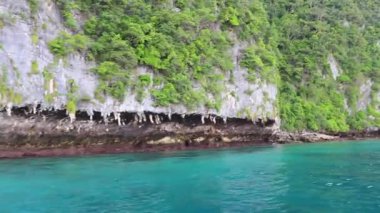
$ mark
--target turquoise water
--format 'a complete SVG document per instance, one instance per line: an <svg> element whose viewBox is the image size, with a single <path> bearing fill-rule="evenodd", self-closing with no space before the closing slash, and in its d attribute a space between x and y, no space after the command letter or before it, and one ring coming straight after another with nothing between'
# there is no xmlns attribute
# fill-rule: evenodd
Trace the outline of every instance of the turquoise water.
<svg viewBox="0 0 380 213"><path fill-rule="evenodd" d="M131 154L73 158L52 158L9 160L0 160L0 212L151 212L326 212L380 212L380 141L293 145L244 148L230 150L198 151L167 153Z"/></svg>

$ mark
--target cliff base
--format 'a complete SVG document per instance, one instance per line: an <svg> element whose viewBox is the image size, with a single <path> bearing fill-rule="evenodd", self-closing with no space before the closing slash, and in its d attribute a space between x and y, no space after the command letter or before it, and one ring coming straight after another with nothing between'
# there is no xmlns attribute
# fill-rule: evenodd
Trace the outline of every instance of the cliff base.
<svg viewBox="0 0 380 213"><path fill-rule="evenodd" d="M128 124L120 125L112 119L108 121L98 120L79 119L73 122L59 113L23 116L15 115L10 117L0 112L0 158L40 157L45 156L65 156L99 154L114 153L160 151L213 148L256 145L270 145L274 143L316 142L323 141L329 141L375 137L379 137L380 130L361 132L355 132L331 135L326 134L305 132L295 133L287 133L270 126L269 122L253 123L247 120L231 119L226 123L221 120L201 122L196 115L186 117L176 116L170 121L163 119L162 123L154 124L147 122L140 123L132 119Z"/></svg>

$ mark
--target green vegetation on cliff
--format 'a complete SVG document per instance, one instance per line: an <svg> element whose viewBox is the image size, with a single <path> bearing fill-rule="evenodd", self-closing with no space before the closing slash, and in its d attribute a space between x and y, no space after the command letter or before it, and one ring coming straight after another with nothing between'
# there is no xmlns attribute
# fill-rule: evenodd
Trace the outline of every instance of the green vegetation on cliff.
<svg viewBox="0 0 380 213"><path fill-rule="evenodd" d="M131 79L134 71L139 66L144 66L155 71L160 78L156 78L149 92L155 100L157 106L167 106L181 102L190 109L204 105L208 108L219 109L222 101L221 95L224 88L223 81L234 68L229 51L234 43L247 40L254 40L262 45L258 48L252 47L253 51L262 53L258 59L258 65L251 69L250 76L252 80L261 74L269 80L273 80L272 76L277 74L275 57L266 57L265 53L272 53L276 45L271 41L270 32L270 26L263 6L260 2L230 1L225 2L204 0L200 1L144 1L140 0L122 1L78 1L58 0L64 18L69 22L75 9L88 17L83 27L83 31L70 36L66 32L50 43L50 49L58 56L64 56L74 51L89 48L88 58L96 61L99 66L93 71L100 76L100 85L97 91L97 97L102 101L102 94L108 94L122 101L127 88L137 90L137 100L141 101L143 96L148 95L140 89L149 85L143 78ZM76 43L85 44L86 36L90 41L85 47ZM247 52L247 61L253 52ZM194 83L199 85L194 89ZM246 61L245 66L249 66Z"/></svg>
<svg viewBox="0 0 380 213"><path fill-rule="evenodd" d="M94 71L101 79L96 95L101 101L106 93L122 101L127 89L135 90L139 102L149 94L153 97L157 106L167 106L180 103L191 109L202 105L208 108L219 109L222 102L221 96L224 89L223 80L230 80L229 75L234 69L230 51L235 43L247 44L240 60L240 66L247 68L246 79L252 83L268 82L276 84L279 88L279 105L283 128L290 130L323 130L337 132L352 129L363 129L369 126L380 126L379 104L375 94L380 90L380 27L379 16L380 2L373 0L353 1L331 0L327 1L299 0L152 0L56 0L68 27L72 30L72 34L62 33L57 39L50 42L50 49L57 56L64 57L75 51L85 52L89 60L95 60L99 66ZM145 66L154 71L157 77L152 80L150 75L134 76L134 71L140 66ZM371 100L362 100L363 85L370 84ZM74 13L82 13L86 20L80 28ZM366 108L358 107L362 101L371 103Z"/></svg>
<svg viewBox="0 0 380 213"><path fill-rule="evenodd" d="M300 129L339 131L347 131L350 127L354 129L362 129L368 126L380 126L378 113L374 113L375 97L368 109L358 109L357 107L360 96L360 88L369 78L373 83L372 89L373 95L378 91L380 83L380 35L379 12L380 6L379 2L371 0L357 1L352 0L342 1L338 0L322 1L303 0L305 1L278 0L274 1L267 1L268 14L273 28L276 28L280 36L278 48L281 53L280 73L282 81L280 93L280 108L284 127L291 130ZM329 63L329 58L335 58L341 72L340 76L334 81ZM345 99L351 112L345 108Z"/></svg>
<svg viewBox="0 0 380 213"><path fill-rule="evenodd" d="M0 107L3 107L7 105L7 103L18 104L20 104L22 101L22 96L7 86L7 79L8 77L6 73L5 67L1 67L0 70Z"/></svg>

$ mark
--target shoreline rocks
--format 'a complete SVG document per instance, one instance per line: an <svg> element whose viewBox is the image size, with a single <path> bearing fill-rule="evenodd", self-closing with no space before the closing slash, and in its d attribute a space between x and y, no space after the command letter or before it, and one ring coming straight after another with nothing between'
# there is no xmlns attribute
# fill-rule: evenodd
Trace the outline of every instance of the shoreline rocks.
<svg viewBox="0 0 380 213"><path fill-rule="evenodd" d="M222 122L204 124L184 121L170 121L159 124L143 123L132 123L121 126L115 122L107 124L91 120L79 120L72 122L68 119L59 119L53 116L34 116L30 117L18 116L9 117L0 112L0 158L42 157L51 156L70 156L135 152L169 151L178 150L200 149L258 145L270 145L274 143L283 143L333 141L369 137L379 137L379 130L357 133L349 133L333 135L309 132L290 133L240 120L231 121L226 124Z"/></svg>

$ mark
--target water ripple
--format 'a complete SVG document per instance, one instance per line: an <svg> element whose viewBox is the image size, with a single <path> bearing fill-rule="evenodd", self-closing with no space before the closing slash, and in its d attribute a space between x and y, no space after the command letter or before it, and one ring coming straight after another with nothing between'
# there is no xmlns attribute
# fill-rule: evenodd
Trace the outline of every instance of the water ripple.
<svg viewBox="0 0 380 213"><path fill-rule="evenodd" d="M265 147L212 151L202 151L138 154L118 155L76 158L56 158L13 160L0 161L0 212L311 212L331 212L337 210L343 212L380 212L380 143L368 142L358 143L338 143L283 146L279 149L271 147Z"/></svg>

